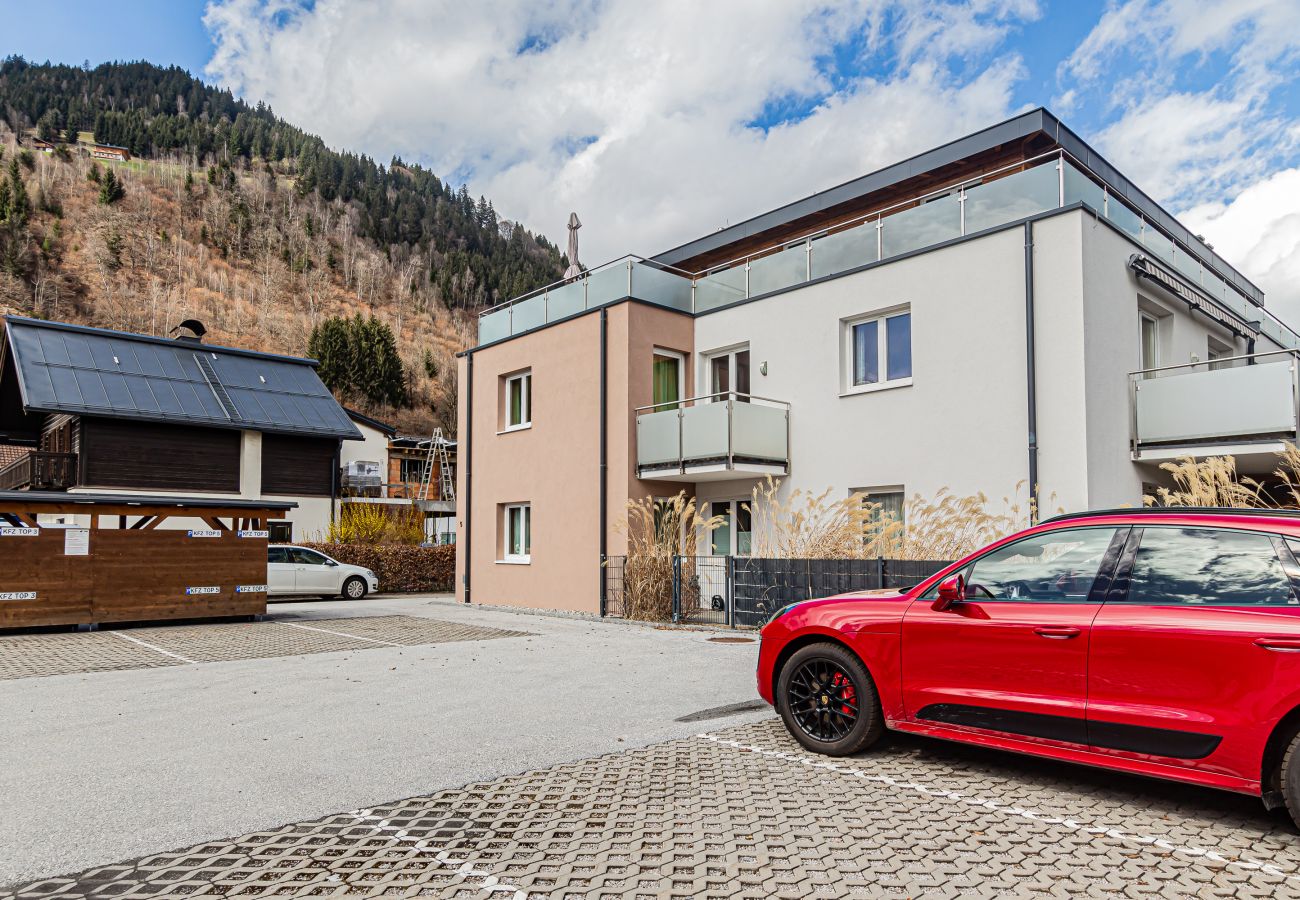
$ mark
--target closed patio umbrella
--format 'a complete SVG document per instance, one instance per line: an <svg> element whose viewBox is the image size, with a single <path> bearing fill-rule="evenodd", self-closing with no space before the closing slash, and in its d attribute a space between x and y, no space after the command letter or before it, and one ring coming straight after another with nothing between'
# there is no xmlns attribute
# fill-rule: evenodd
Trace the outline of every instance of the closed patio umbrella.
<svg viewBox="0 0 1300 900"><path fill-rule="evenodd" d="M565 279L576 277L582 273L582 268L578 260L578 230L582 225L575 211L571 212L568 223L568 235L567 256L570 264L563 274Z"/></svg>

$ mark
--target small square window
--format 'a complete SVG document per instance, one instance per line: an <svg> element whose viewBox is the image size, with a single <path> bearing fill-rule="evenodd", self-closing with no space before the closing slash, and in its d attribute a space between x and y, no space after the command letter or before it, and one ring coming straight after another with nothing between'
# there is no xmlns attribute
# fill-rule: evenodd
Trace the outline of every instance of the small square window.
<svg viewBox="0 0 1300 900"><path fill-rule="evenodd" d="M504 507L504 560L511 562L529 562L531 558L531 504L509 504Z"/></svg>
<svg viewBox="0 0 1300 900"><path fill-rule="evenodd" d="M531 426L531 370L509 376L505 379L504 394L505 411L503 427L508 430Z"/></svg>
<svg viewBox="0 0 1300 900"><path fill-rule="evenodd" d="M911 338L910 312L903 311L846 321L847 359L845 378L849 392L897 382L904 383L912 377Z"/></svg>

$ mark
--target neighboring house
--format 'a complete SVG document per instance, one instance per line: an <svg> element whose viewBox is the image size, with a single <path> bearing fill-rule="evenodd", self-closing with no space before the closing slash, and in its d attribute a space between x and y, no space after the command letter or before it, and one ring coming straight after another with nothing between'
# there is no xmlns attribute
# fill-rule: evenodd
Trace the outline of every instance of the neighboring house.
<svg viewBox="0 0 1300 900"><path fill-rule="evenodd" d="M128 161L131 157L128 149L124 147L113 145L94 143L89 146L90 153L93 158L115 161Z"/></svg>
<svg viewBox="0 0 1300 900"><path fill-rule="evenodd" d="M385 423L345 407L345 411L363 437L362 441L344 444L340 456L341 471L339 480L346 498L388 498L388 486L385 481L389 467L389 443L396 435L396 429Z"/></svg>
<svg viewBox="0 0 1300 900"><path fill-rule="evenodd" d="M32 148L51 155L55 150L55 144L40 138L34 137L31 140Z"/></svg>
<svg viewBox="0 0 1300 900"><path fill-rule="evenodd" d="M910 495L940 492L1026 498L1036 484L1045 508L1073 510L1139 503L1145 488L1169 481L1158 465L1181 455L1235 454L1244 472L1266 473L1283 439L1296 439L1296 334L1265 309L1262 292L1045 110L1038 109L894 165L691 241L650 260L628 258L488 310L480 318L478 345L460 356L459 593L464 600L596 611L603 587L600 557L625 553L624 512L627 499L688 492L726 523L698 548L701 553L744 554L752 528L743 502L764 475L781 476L783 498L796 488L843 497L862 489L895 510Z"/></svg>
<svg viewBox="0 0 1300 900"><path fill-rule="evenodd" d="M343 442L362 440L362 435L316 374L316 361L204 344L196 337L170 339L8 316L0 349L0 441L25 444L27 452L0 470L0 490L65 491L69 493L160 493L172 491L191 497L291 500L298 506L270 526L272 541L309 539L326 531L336 512L340 452ZM169 520L169 526L185 527L181 520Z"/></svg>
<svg viewBox="0 0 1300 900"><path fill-rule="evenodd" d="M348 414L364 436L364 441L345 448L342 458L341 480L344 504L377 504L390 507L415 506L424 514L426 540L435 543L453 543L455 536L454 460L455 441L442 440L449 470L446 479L442 475L443 455L435 445L432 455L430 449L433 439L399 435L393 427L347 408ZM425 486L424 471L426 465L430 466L429 482Z"/></svg>

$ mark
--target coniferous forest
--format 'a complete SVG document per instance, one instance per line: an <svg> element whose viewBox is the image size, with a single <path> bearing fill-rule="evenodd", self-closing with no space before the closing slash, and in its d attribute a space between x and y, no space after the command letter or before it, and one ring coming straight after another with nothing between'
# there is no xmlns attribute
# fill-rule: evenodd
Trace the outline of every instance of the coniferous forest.
<svg viewBox="0 0 1300 900"><path fill-rule="evenodd" d="M454 352L471 342L476 311L558 279L567 264L556 245L499 215L489 200L444 182L422 166L393 159L385 166L364 155L328 148L320 138L284 121L263 104L250 104L177 68L134 62L86 67L31 63L14 56L0 62L1 193L23 195L24 209L0 221L0 304L8 311L136 330L165 329L177 313L200 315L215 334L237 345L305 354L310 336L327 318L365 316L393 333L407 389L353 393L353 381L331 385L349 402L422 426L430 419L454 428ZM87 150L91 141L126 147L134 158L126 163L93 161ZM36 137L55 144L55 153L32 153L29 148Z"/></svg>

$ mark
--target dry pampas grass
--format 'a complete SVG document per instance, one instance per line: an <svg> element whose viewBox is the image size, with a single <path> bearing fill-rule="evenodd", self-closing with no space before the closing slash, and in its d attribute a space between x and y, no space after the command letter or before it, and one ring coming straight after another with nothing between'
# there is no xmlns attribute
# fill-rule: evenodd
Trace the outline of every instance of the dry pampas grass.
<svg viewBox="0 0 1300 900"><path fill-rule="evenodd" d="M649 497L627 501L627 522L620 522L615 526L626 530L628 545L623 574L624 616L629 619L648 621L666 621L672 616L672 579L673 557L693 555L696 540L722 525L722 517L705 517L700 514L695 500L682 491L669 500L659 500Z"/></svg>
<svg viewBox="0 0 1300 900"><path fill-rule="evenodd" d="M1159 468L1169 473L1174 483L1174 488L1159 487L1154 494L1145 495L1143 501L1145 506L1166 506L1237 508L1300 508L1300 449L1288 441L1277 455L1279 462L1272 473L1277 483L1271 487L1254 478L1239 475L1235 459L1230 456L1210 457L1200 460L1188 455L1175 462L1163 463Z"/></svg>
<svg viewBox="0 0 1300 900"><path fill-rule="evenodd" d="M831 498L831 488L816 495L796 488L784 500L779 497L780 481L769 477L754 489L748 506L753 524L752 555L757 557L806 559L877 558L916 560L955 560L997 539L1028 526L1034 520L1035 500L1003 497L997 506L982 493L961 497L944 488L929 499L917 493L907 500L902 520L886 512L866 494L857 493L838 499ZM1025 488L1023 482L1016 486L1017 495Z"/></svg>

